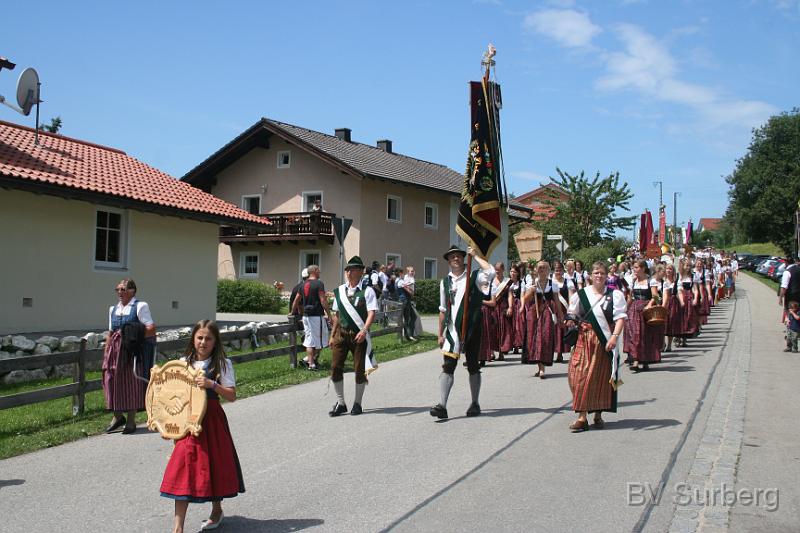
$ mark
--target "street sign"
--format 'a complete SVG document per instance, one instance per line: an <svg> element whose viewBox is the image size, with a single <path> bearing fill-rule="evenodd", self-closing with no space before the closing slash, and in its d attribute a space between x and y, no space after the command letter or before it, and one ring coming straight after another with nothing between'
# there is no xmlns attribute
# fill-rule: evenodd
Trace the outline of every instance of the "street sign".
<svg viewBox="0 0 800 533"><path fill-rule="evenodd" d="M548 240L559 240L559 241L563 239L563 236L559 234L555 234L553 235L547 235L546 238Z"/></svg>
<svg viewBox="0 0 800 533"><path fill-rule="evenodd" d="M348 218L340 217L336 217L331 220L333 225L335 234L340 244L342 244L352 224L353 220Z"/></svg>
<svg viewBox="0 0 800 533"><path fill-rule="evenodd" d="M562 253L566 251L568 247L567 243L562 241L563 242L556 243L555 247L558 251Z"/></svg>

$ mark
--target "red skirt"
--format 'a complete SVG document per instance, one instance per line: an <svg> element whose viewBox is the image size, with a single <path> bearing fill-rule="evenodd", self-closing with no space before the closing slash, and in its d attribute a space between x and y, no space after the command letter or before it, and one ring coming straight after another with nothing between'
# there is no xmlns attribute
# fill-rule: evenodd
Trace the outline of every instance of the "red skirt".
<svg viewBox="0 0 800 533"><path fill-rule="evenodd" d="M663 327L659 328L649 327L644 320L643 311L648 302L643 300L633 300L627 309L628 318L625 322L624 349L631 357L643 363L655 363L661 361L661 348L663 340Z"/></svg>
<svg viewBox="0 0 800 533"><path fill-rule="evenodd" d="M665 334L669 336L678 336L682 334L682 312L677 294L672 294L669 299L668 316Z"/></svg>
<svg viewBox="0 0 800 533"><path fill-rule="evenodd" d="M230 432L227 419L218 399L209 399L206 412L202 422L202 430L198 437L189 435L176 442L165 471L161 487L161 495L172 499L199 502L218 501L224 498L231 498L245 491L240 464Z"/></svg>
<svg viewBox="0 0 800 533"><path fill-rule="evenodd" d="M540 363L546 366L551 366L553 363L553 355L555 347L555 328L553 320L555 314L553 311L555 303L542 298L538 300L538 320L537 317L537 311L532 306L527 311L527 332L526 345L528 356L528 361L536 363Z"/></svg>
<svg viewBox="0 0 800 533"><path fill-rule="evenodd" d="M579 334L575 349L569 362L568 371L568 379L573 398L573 411L578 412L599 412L603 411L616 412L617 408L617 394L610 382L612 366L611 359L591 327L588 323L582 323L579 330Z"/></svg>
<svg viewBox="0 0 800 533"><path fill-rule="evenodd" d="M117 412L134 410L139 411L144 410L144 401L148 383L136 378L133 372L133 361L124 355L121 346L121 329L110 333L104 352L102 367L103 387L106 409ZM137 372L141 377L146 375L143 361L139 359Z"/></svg>
<svg viewBox="0 0 800 533"><path fill-rule="evenodd" d="M681 331L680 336L686 337L694 335L696 332L698 327L698 323L692 290L680 289L683 291L684 301L684 305L681 309Z"/></svg>
<svg viewBox="0 0 800 533"><path fill-rule="evenodd" d="M507 353L511 351L513 347L514 325L514 316L508 316L507 312L509 308L507 298L502 297L497 300L497 305L495 309L495 319L499 329L498 336L499 344L496 350L502 353Z"/></svg>
<svg viewBox="0 0 800 533"><path fill-rule="evenodd" d="M524 347L525 332L526 326L525 311L522 307L521 300L515 298L513 309L513 323L514 327L513 336L513 347L516 349L520 349Z"/></svg>

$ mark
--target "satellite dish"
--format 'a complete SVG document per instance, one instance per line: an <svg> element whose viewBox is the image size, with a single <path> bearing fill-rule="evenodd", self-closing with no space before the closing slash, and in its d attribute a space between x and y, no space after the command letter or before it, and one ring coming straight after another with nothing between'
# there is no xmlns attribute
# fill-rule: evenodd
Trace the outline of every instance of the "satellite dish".
<svg viewBox="0 0 800 533"><path fill-rule="evenodd" d="M39 102L39 76L35 69L29 67L22 72L19 78L17 86L17 102L23 115L28 116L33 106Z"/></svg>

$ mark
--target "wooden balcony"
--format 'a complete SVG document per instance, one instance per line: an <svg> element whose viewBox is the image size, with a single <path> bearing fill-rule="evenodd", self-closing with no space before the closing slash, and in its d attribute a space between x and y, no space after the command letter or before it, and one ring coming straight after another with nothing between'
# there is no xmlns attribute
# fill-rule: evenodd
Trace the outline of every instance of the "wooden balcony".
<svg viewBox="0 0 800 533"><path fill-rule="evenodd" d="M220 228L220 242L227 244L236 243L260 243L258 244L288 242L294 244L304 241L314 243L321 241L333 244L335 237L332 221L336 214L321 212L278 213L259 215L270 222L272 226L256 229L225 226Z"/></svg>

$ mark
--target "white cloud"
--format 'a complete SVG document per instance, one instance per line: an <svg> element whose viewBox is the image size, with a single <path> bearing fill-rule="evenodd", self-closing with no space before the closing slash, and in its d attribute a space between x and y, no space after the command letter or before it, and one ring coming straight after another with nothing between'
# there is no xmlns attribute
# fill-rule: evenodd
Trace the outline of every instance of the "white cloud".
<svg viewBox="0 0 800 533"><path fill-rule="evenodd" d="M588 47L595 36L601 32L601 28L591 22L589 16L585 13L570 9L545 9L527 15L523 22L523 27L528 31L544 35L554 40L563 46L574 48Z"/></svg>
<svg viewBox="0 0 800 533"><path fill-rule="evenodd" d="M758 101L727 99L711 88L679 79L677 65L666 45L637 26L621 24L614 27L614 34L623 44L623 51L601 53L607 70L595 83L596 88L607 91L633 90L645 96L662 101L688 106L694 110L706 127L733 126L744 126L749 128L758 125L776 110L769 104Z"/></svg>

